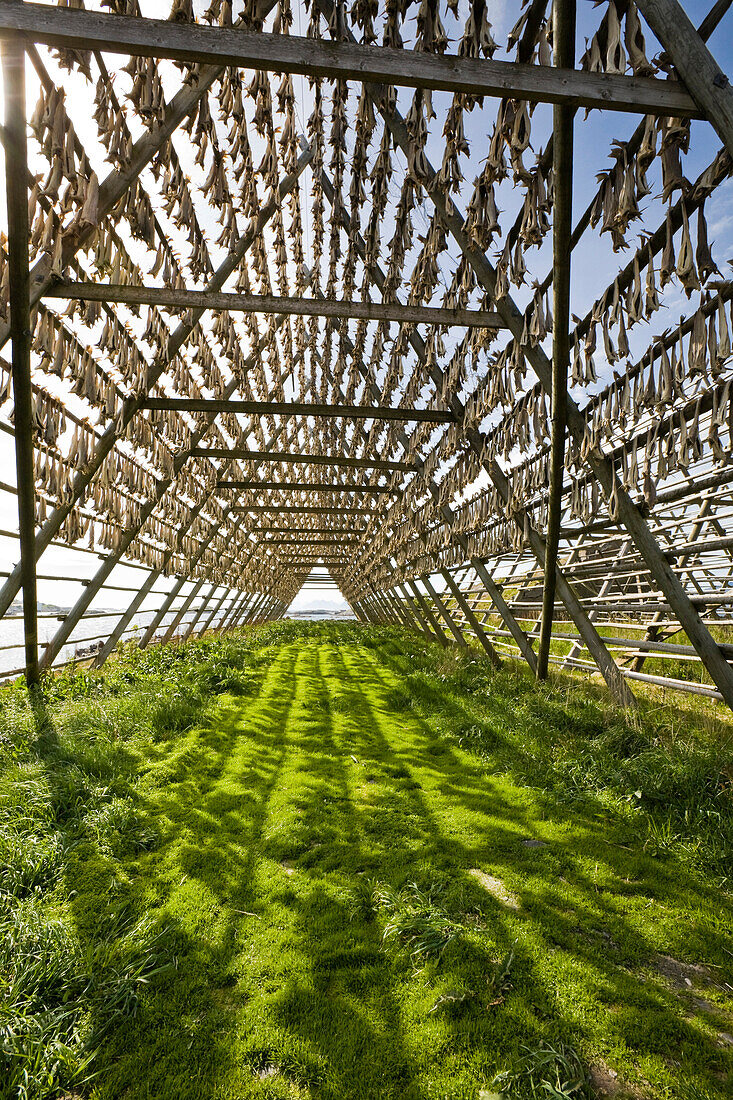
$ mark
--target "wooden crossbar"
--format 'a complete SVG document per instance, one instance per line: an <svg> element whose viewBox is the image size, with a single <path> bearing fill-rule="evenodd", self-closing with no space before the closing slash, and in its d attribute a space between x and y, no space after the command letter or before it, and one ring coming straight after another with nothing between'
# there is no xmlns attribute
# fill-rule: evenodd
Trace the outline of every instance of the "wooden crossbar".
<svg viewBox="0 0 733 1100"><path fill-rule="evenodd" d="M378 514L376 509L365 506L354 506L350 507L336 506L288 506L275 504L265 505L233 505L231 511L259 514L273 513L278 514L352 515L356 515L365 517Z"/></svg>
<svg viewBox="0 0 733 1100"><path fill-rule="evenodd" d="M275 415L374 420L391 420L436 423L451 423L456 419L451 411L387 406L334 405L292 401L282 402L180 398L148 398L142 407L151 410L185 412L216 415L227 413L249 415Z"/></svg>
<svg viewBox="0 0 733 1100"><path fill-rule="evenodd" d="M340 319L362 319L371 321L497 329L506 327L497 312L433 307L385 302L361 302L275 296L145 287L91 282L63 282L55 285L48 291L47 297L84 301L111 302L136 306L148 305L177 310L209 310L279 315L312 316Z"/></svg>
<svg viewBox="0 0 733 1100"><path fill-rule="evenodd" d="M221 480L216 482L216 489L260 490L265 489L274 489L292 491L309 491L343 493L386 494L401 496L401 491L388 486L374 485L319 483L246 480ZM283 508L274 508L278 513L286 510ZM243 507L243 511L251 511L253 508ZM331 512L336 510L329 508L325 511Z"/></svg>
<svg viewBox="0 0 733 1100"><path fill-rule="evenodd" d="M356 469L373 469L390 472L408 472L415 469L414 465L406 462L367 458L334 456L320 454L312 455L297 453L258 451L241 448L193 447L188 453L192 457L256 461L260 463L267 462L277 462L285 464L301 464L342 467Z"/></svg>
<svg viewBox="0 0 733 1100"><path fill-rule="evenodd" d="M232 27L217 27L96 13L30 3L16 4L4 3L0 5L0 36L21 32L29 39L56 47L109 52L203 64L228 65L257 70L305 74L309 76L457 92L465 95L507 97L536 102L563 103L576 108L589 107L681 117L703 117L689 93L677 82L600 73L592 73L484 59L431 54L415 51L321 40L290 35L255 33Z"/></svg>

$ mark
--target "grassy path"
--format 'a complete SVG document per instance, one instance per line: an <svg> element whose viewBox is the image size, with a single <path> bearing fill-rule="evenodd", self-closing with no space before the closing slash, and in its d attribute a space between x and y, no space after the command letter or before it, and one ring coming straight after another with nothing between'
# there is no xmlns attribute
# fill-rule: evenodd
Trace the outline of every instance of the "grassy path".
<svg viewBox="0 0 733 1100"><path fill-rule="evenodd" d="M175 969L152 981L136 1014L110 1029L93 1094L103 1100L317 1097L327 1100L479 1100L482 1089L516 1096L582 1096L722 1098L733 1081L733 1016L729 997L731 901L680 862L652 855L621 814L600 799L552 797L542 787L520 781L525 742L505 738L512 702L500 693L479 702L440 676L421 675L398 643L361 645L333 634L287 638L264 651L239 695L220 693L201 724L146 744L135 793L137 818L157 842L113 861L79 844L67 864L66 885L76 887L72 905L79 933L92 935L115 891L130 909L165 929ZM491 1086L496 1073L511 1069L513 1075Z"/></svg>

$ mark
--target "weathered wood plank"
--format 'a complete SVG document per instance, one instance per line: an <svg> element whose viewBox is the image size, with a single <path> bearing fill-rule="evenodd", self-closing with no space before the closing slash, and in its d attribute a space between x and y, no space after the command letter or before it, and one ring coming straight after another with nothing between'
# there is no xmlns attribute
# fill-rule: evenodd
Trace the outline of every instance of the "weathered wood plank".
<svg viewBox="0 0 733 1100"><path fill-rule="evenodd" d="M305 548L322 546L326 545L331 546L342 546L347 548L359 539L356 537L347 533L347 538L317 538L313 539L273 538L263 540L263 545L304 547Z"/></svg>
<svg viewBox="0 0 733 1100"><path fill-rule="evenodd" d="M409 472L414 470L415 466L406 462L354 457L334 456L319 454L314 455L272 451L258 451L241 448L209 447L194 447L187 453L192 457L201 457L221 459L244 460L262 462L278 462L286 464L302 464L332 466L355 469L373 469L391 472Z"/></svg>
<svg viewBox="0 0 733 1100"><path fill-rule="evenodd" d="M504 326L497 312L442 308L380 302L361 302L204 291L182 290L87 282L62 282L50 289L47 296L64 299L121 303L131 305L154 305L161 308L207 310L304 316L320 316L328 318L369 320L416 324L432 324L476 328L500 328Z"/></svg>
<svg viewBox="0 0 733 1100"><path fill-rule="evenodd" d="M303 402L267 402L261 401L173 398L146 399L142 407L153 410L185 412L217 415L223 413L250 415L272 415L359 419L368 420L391 420L436 423L451 423L456 419L451 411L413 408L396 408L389 406L332 405Z"/></svg>
<svg viewBox="0 0 733 1100"><path fill-rule="evenodd" d="M267 489L274 489L292 491L375 494L388 494L401 497L401 491L386 486L366 484L346 484L244 480L221 480L216 482L216 489L236 489L241 490L254 489L258 490ZM282 512L287 509L275 507L275 511ZM242 510L251 511L255 509L246 507ZM336 510L329 508L325 511L332 512Z"/></svg>
<svg viewBox="0 0 733 1100"><path fill-rule="evenodd" d="M260 505L232 505L231 512L247 512L257 514L273 513L278 515L283 514L347 515L370 516L378 513L376 509L365 506L352 506L348 507L336 506L306 506L267 504Z"/></svg>
<svg viewBox="0 0 733 1100"><path fill-rule="evenodd" d="M556 104L553 108L554 185L553 190L553 339L551 405L551 447L542 612L539 644L537 652L537 675L539 679L547 679L553 623L562 508L566 433L569 360L570 288L573 180L574 112L565 106ZM575 64L576 0L555 0L553 7L553 62L559 66L571 67Z"/></svg>
<svg viewBox="0 0 733 1100"><path fill-rule="evenodd" d="M39 679L36 561L33 397L31 387L31 342L29 266L28 178L26 109L25 51L17 39L3 42L2 67L4 82L6 195L8 218L8 257L10 328L12 343L12 371L14 410L14 432L20 553L20 579L22 583L26 680L29 686L35 685Z"/></svg>
<svg viewBox="0 0 733 1100"><path fill-rule="evenodd" d="M192 63L238 66L243 68L420 88L431 88L466 94L517 98L533 102L559 102L577 108L590 107L685 117L700 117L700 111L688 93L676 83L652 79L554 69L548 67L426 53L345 42L336 43L289 35L254 33L231 27L215 27L95 13L29 3L17 4L0 4L0 37L19 30L35 41L55 46L169 59Z"/></svg>

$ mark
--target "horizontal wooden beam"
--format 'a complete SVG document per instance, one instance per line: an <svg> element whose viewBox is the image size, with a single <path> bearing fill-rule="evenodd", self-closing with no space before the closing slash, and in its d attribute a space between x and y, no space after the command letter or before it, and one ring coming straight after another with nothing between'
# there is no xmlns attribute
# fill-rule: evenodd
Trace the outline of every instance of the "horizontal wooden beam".
<svg viewBox="0 0 733 1100"><path fill-rule="evenodd" d="M413 408L396 408L389 406L334 405L303 402L268 402L231 399L151 398L144 401L143 408L151 410L185 412L216 415L227 413L247 415L275 415L357 419L410 421L434 423L452 423L456 419L451 411Z"/></svg>
<svg viewBox="0 0 733 1100"><path fill-rule="evenodd" d="M316 547L323 545L349 547L354 541L358 541L358 536L349 535L345 538L324 538L308 539L276 538L263 540L262 545L294 546L300 548Z"/></svg>
<svg viewBox="0 0 733 1100"><path fill-rule="evenodd" d="M402 324L434 324L443 326L498 329L505 327L497 312L433 307L385 302L361 302L206 291L186 290L88 282L60 282L48 291L47 297L84 301L111 302L133 306L148 305L175 310L210 310L278 315L315 316L336 319L356 319L379 322L394 322Z"/></svg>
<svg viewBox="0 0 733 1100"><path fill-rule="evenodd" d="M312 455L297 453L258 451L241 448L193 447L188 453L191 457L255 461L259 463L276 462L287 464L302 464L339 467L355 469L372 469L390 472L410 472L416 469L415 465L406 462L354 457L333 456L320 454Z"/></svg>
<svg viewBox="0 0 733 1100"><path fill-rule="evenodd" d="M329 535L361 535L365 532L366 528L353 526L340 528L326 527L298 527L272 526L261 526L253 529L250 533L255 535L272 533L280 535L303 535L320 534Z"/></svg>
<svg viewBox="0 0 733 1100"><path fill-rule="evenodd" d="M276 34L251 33L235 27L216 27L96 13L29 3L1 3L0 8L0 37L21 31L29 40L57 47L169 59L192 63L235 66L255 70L296 73L317 77L440 90L480 96L508 97L535 102L565 103L577 108L590 107L672 116L702 117L691 97L677 82L445 55Z"/></svg>
<svg viewBox="0 0 733 1100"><path fill-rule="evenodd" d="M310 568L313 563L320 565L327 569L331 568L342 569L346 566L346 561L322 561L319 559L286 559L281 562L282 565L291 568ZM326 576L316 574L314 579L325 580Z"/></svg>
<svg viewBox="0 0 733 1100"><path fill-rule="evenodd" d="M353 515L362 516L370 516L378 514L378 509L362 506L353 506L349 507L337 506L301 506L270 504L262 505L233 505L229 511L236 513L243 513L265 514L269 513L280 514Z"/></svg>
<svg viewBox="0 0 733 1100"><path fill-rule="evenodd" d="M401 491L386 486L363 484L348 484L342 485L330 483L287 482L271 481L246 480L221 480L216 482L216 489L256 490L271 489L294 491L307 491L345 493L376 494L389 494L400 497ZM244 506L242 511L251 511L254 509ZM285 508L277 508L276 511L283 512ZM328 508L329 513L336 510Z"/></svg>

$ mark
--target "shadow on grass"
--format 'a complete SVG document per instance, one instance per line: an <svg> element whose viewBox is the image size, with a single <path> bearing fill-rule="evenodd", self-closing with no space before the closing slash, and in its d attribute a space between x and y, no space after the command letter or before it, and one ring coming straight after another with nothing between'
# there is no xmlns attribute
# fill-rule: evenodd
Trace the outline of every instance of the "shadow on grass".
<svg viewBox="0 0 733 1100"><path fill-rule="evenodd" d="M473 1097L527 1048L561 1041L577 1046L588 1060L612 1059L623 1077L650 1081L657 1092L689 1077L723 1097L732 1067L715 1034L723 1019L718 1004L697 1013L654 972L660 944L724 961L731 903L674 862L650 858L603 802L585 797L567 805L497 774L448 734L475 724L474 706L457 701L455 691L421 682L426 716L412 709L411 663L396 638L374 648L361 647L353 629L345 646L334 631L306 642L285 640L263 672L259 694L242 702L225 696L203 726L182 743L158 743L151 771L135 794L138 816L157 837L156 847L115 858L102 855L72 813L66 874L79 938L94 948L111 905L123 905L167 931L167 950L176 967L155 980L134 1017L119 1018L106 1030L99 1097L320 1097L330 1099ZM441 953L410 959L409 944L383 943L386 915L373 900L379 883L398 892L411 884L436 892L438 910L461 930ZM516 720L509 703L494 699L485 708L496 752L518 771L534 762L504 730ZM64 754L47 713L38 712L39 750L47 760L61 829L69 792L62 779ZM492 984L502 960L514 953L508 982ZM505 892L493 895L471 872L479 871Z"/></svg>

